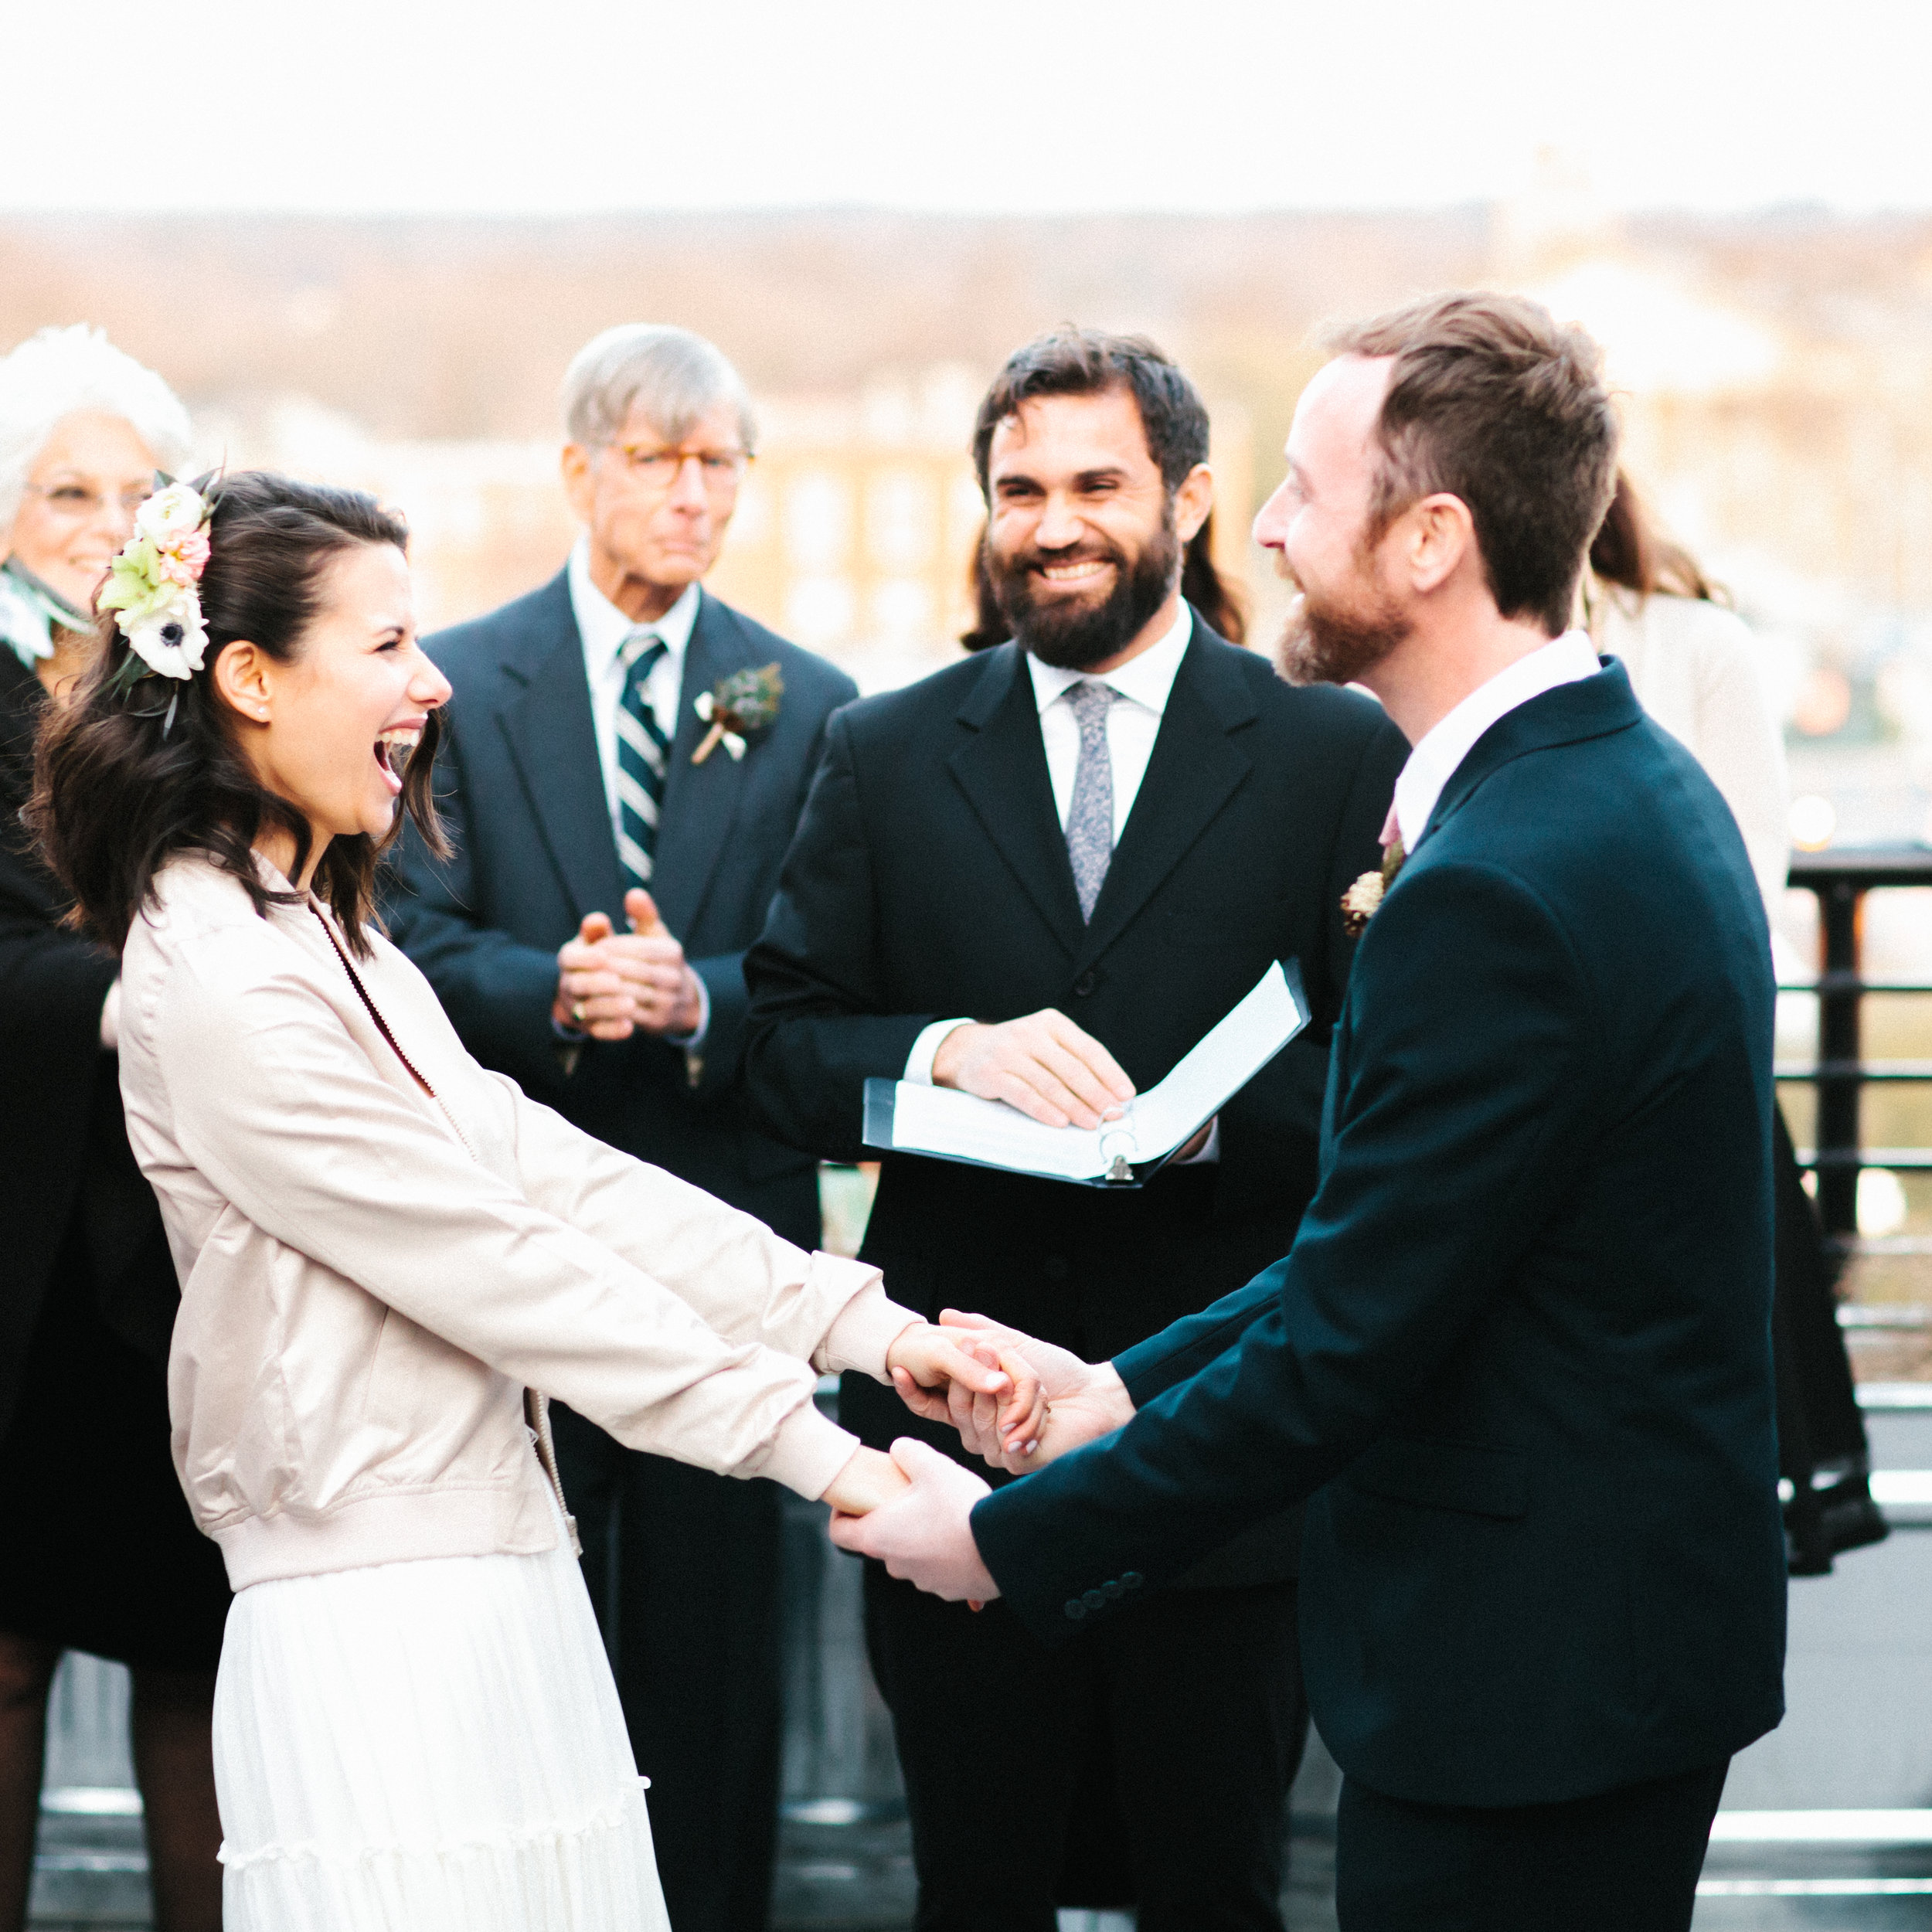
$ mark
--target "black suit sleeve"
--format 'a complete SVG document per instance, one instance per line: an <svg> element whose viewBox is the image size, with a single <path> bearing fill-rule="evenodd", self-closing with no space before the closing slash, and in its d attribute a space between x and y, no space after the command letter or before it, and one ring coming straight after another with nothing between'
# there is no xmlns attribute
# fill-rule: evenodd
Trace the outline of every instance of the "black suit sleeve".
<svg viewBox="0 0 1932 1932"><path fill-rule="evenodd" d="M437 760L437 797L452 850L447 862L434 859L411 824L406 826L391 860L396 889L388 896L388 919L394 937L430 981L459 1034L480 1060L509 1073L534 1097L553 1100L563 1091L567 1080L550 1013L559 979L555 954L521 943L488 924L480 903L472 859L477 817L464 779L461 749L452 723L447 723Z"/></svg>
<svg viewBox="0 0 1932 1932"><path fill-rule="evenodd" d="M745 1073L751 1100L780 1138L823 1158L850 1161L862 1158L862 1087L868 1077L897 1077L920 1032L939 1015L898 1015L886 1010L872 862L846 719L835 714L828 729L825 753L811 787L761 939L745 958L750 1000Z"/></svg>
<svg viewBox="0 0 1932 1932"><path fill-rule="evenodd" d="M1337 1115L1321 1185L1289 1255L1237 1294L1134 1349L1124 1365L1137 1394L1173 1379L1114 1438L1078 1451L985 1499L973 1512L975 1537L1013 1609L1043 1638L1070 1634L1066 1604L1131 1571L1161 1583L1255 1519L1304 1498L1343 1469L1468 1338L1580 1172L1592 1110L1610 1077L1593 1046L1593 999L1580 961L1543 903L1499 868L1442 866L1407 879L1384 905L1358 962L1355 1026L1338 1050Z"/></svg>

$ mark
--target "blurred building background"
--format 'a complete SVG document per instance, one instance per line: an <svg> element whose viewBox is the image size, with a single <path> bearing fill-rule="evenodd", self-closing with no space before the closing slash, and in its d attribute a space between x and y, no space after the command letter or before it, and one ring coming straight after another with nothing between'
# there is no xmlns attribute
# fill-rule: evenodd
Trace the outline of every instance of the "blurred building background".
<svg viewBox="0 0 1932 1932"><path fill-rule="evenodd" d="M675 319L714 337L742 366L761 400L766 438L717 581L719 590L881 689L945 661L966 618L965 580L980 512L964 451L978 393L1012 345L1061 319L1147 329L1185 362L1214 403L1223 556L1247 581L1264 640L1281 600L1243 526L1279 474L1278 451L1325 318L1363 313L1434 287L1478 282L1529 288L1600 334L1625 398L1630 461L1668 523L1722 580L1764 641L1766 675L1791 726L1797 789L1815 801L1801 825L1809 841L1918 837L1932 799L1932 217L1842 218L1801 209L1746 216L1611 216L1559 155L1514 201L1444 213L1029 219L854 213L671 215L554 219L0 217L0 342L51 321L91 319L169 376L197 411L209 455L371 486L410 516L428 624L481 611L550 573L572 536L556 477L555 384L573 349L613 319Z"/></svg>
<svg viewBox="0 0 1932 1932"><path fill-rule="evenodd" d="M1009 348L1060 319L1147 329L1185 362L1214 403L1223 554L1247 581L1265 638L1281 597L1243 531L1279 472L1278 451L1323 318L1367 311L1433 287L1481 281L1528 288L1600 334L1625 398L1630 461L1668 523L1722 580L1765 641L1766 673L1791 725L1798 790L1827 801L1804 822L1811 838L1917 837L1932 794L1932 217L1607 216L1560 155L1546 155L1533 186L1513 202L1440 213L1012 219L876 213L671 215L545 221L12 216L0 219L0 341L49 321L91 319L170 377L196 410L209 454L373 487L410 518L429 624L483 611L553 571L572 535L556 478L555 384L573 349L614 319L675 319L713 336L741 364L760 398L766 433L717 587L879 689L944 662L966 617L965 578L981 514L964 451L978 393Z"/></svg>

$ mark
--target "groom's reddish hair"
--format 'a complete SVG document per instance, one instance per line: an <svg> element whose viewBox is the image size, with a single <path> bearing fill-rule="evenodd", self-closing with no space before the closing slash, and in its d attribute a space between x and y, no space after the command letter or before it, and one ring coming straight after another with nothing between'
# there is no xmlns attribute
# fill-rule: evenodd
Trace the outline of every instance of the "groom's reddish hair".
<svg viewBox="0 0 1932 1932"><path fill-rule="evenodd" d="M1456 292L1427 298L1390 313L1330 332L1326 344L1335 354L1393 359L1390 380L1376 426L1383 460L1371 504L1368 539L1372 543L1403 510L1424 496L1443 492L1459 497L1471 512L1488 586L1502 617L1532 617L1553 637L1570 626L1583 557L1607 510L1614 489L1618 428L1597 345L1581 328L1558 323L1543 307L1524 298L1489 292Z"/></svg>

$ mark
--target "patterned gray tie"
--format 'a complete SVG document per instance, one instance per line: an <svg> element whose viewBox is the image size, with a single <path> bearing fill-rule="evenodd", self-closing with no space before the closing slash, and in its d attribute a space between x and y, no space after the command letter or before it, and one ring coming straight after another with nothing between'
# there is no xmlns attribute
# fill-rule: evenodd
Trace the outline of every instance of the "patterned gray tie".
<svg viewBox="0 0 1932 1932"><path fill-rule="evenodd" d="M1114 845L1114 788L1106 729L1107 713L1117 694L1109 684L1088 679L1070 687L1065 695L1080 726L1080 752L1065 834L1083 920L1090 921L1110 866Z"/></svg>

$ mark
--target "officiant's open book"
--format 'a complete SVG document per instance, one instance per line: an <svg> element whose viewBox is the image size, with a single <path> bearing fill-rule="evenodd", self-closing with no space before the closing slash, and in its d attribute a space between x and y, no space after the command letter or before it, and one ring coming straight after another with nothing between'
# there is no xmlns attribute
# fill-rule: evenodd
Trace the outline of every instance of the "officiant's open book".
<svg viewBox="0 0 1932 1932"><path fill-rule="evenodd" d="M1046 1127L1008 1104L937 1087L875 1078L865 1082L863 1141L868 1145L1092 1185L1138 1186L1158 1169L1308 1024L1309 1015L1296 962L1272 963L1256 986L1155 1085L1128 1103L1122 1117L1092 1130Z"/></svg>

